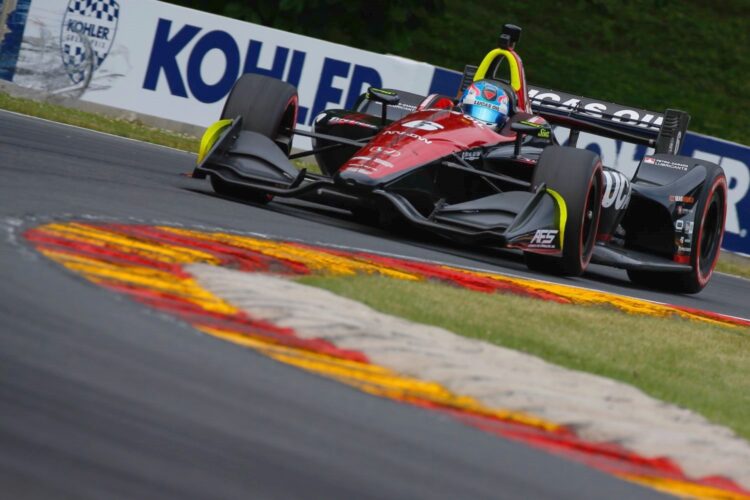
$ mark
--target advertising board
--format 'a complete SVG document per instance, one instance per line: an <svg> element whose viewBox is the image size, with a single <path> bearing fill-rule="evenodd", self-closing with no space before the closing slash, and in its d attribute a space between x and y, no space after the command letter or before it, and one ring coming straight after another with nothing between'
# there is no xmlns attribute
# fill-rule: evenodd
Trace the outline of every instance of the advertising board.
<svg viewBox="0 0 750 500"><path fill-rule="evenodd" d="M370 86L394 88L424 95L432 93L455 95L461 79L460 73L392 55L383 55L194 10L155 0L0 0L0 77L22 86L134 112L205 127L220 116L225 96L242 73L259 73L287 81L298 88L300 100L298 127L308 128L317 114L325 108L348 107ZM710 160L723 166L730 184L724 248L750 254L750 147L690 132L686 138L682 153ZM631 175L645 152L644 147L582 133L578 144L601 153L604 163ZM295 138L295 147L307 147L307 138ZM564 143L568 131L559 129L554 133ZM539 91L532 86L530 94Z"/></svg>

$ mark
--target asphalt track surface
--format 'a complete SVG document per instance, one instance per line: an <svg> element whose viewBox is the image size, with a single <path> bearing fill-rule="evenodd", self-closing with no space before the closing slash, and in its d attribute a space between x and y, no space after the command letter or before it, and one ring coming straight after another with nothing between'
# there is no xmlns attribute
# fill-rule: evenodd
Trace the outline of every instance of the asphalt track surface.
<svg viewBox="0 0 750 500"><path fill-rule="evenodd" d="M192 168L194 155L0 111L0 478L0 496L7 498L494 498L662 498L659 494L585 467L464 426L450 418L366 394L273 361L247 349L199 333L123 297L97 288L36 253L19 237L21 229L49 220L90 218L130 223L183 224L195 228L223 228L319 243L340 245L530 276L516 256L449 246L421 236L407 237L356 224L344 213L312 211L276 202L265 208L213 196L209 184L179 176ZM747 302L750 282L720 275L697 297L663 295L631 287L620 272L598 268L582 278L562 281L746 317L750 315Z"/></svg>

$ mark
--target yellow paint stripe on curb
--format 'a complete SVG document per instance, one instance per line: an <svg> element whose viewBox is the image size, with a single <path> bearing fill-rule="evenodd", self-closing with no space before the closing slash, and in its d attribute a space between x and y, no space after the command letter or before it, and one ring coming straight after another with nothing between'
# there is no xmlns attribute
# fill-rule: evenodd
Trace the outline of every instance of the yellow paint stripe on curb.
<svg viewBox="0 0 750 500"><path fill-rule="evenodd" d="M82 275L91 281L100 284L104 283L123 284L139 287L153 291L168 293L176 296L208 311L223 314L234 314L238 312L237 308L203 288L192 278L180 278L170 273L156 270L150 267L140 266L111 264L93 259L44 249L40 249L41 253L54 260L68 269Z"/></svg>
<svg viewBox="0 0 750 500"><path fill-rule="evenodd" d="M567 285L511 277L490 273L472 271L444 266L445 269L470 275L507 283L533 290L549 293L567 299L576 304L583 305L610 305L622 311L630 314L647 315L657 317L678 316L683 318L722 326L737 327L741 326L686 311L667 305L660 304L644 300L611 293L584 289Z"/></svg>
<svg viewBox="0 0 750 500"><path fill-rule="evenodd" d="M63 224L54 223L44 226L41 230L47 233L75 241L116 249L128 253L133 253L163 262L176 263L189 263L204 262L214 264L220 264L220 260L209 253L199 250L167 243L157 242L150 242L140 238L120 234L77 223Z"/></svg>
<svg viewBox="0 0 750 500"><path fill-rule="evenodd" d="M323 272L340 276L349 276L362 273L369 274L376 274L404 280L419 280L423 278L413 273L404 272L363 260L337 255L327 252L305 247L289 244L224 233L207 233L167 227L159 227L160 230L167 231L198 239L219 242L239 248L257 252L268 257L290 261L303 264L313 271Z"/></svg>
<svg viewBox="0 0 750 500"><path fill-rule="evenodd" d="M750 497L744 494L733 492L718 488L673 479L625 474L615 474L622 479L640 484L644 486L652 488L662 492L685 498L727 500L750 500Z"/></svg>
<svg viewBox="0 0 750 500"><path fill-rule="evenodd" d="M288 261L304 265L312 271L335 276L349 276L359 274L378 274L396 279L416 281L425 279L422 275L392 268L384 264L379 264L359 256L343 256L321 249L219 232L212 233L162 226L157 226L159 230L203 241L220 243L257 253L270 258ZM580 305L609 305L627 313L659 317L676 316L695 321L724 326L741 327L732 323L673 307L611 293L584 289L565 285L512 277L486 272L474 271L443 265L442 269L510 284L528 289L552 294ZM138 255L162 262L180 264L202 262L220 266L221 260L210 253L175 243L149 241L148 237L139 238L78 223L53 223L39 228L42 232L76 241Z"/></svg>

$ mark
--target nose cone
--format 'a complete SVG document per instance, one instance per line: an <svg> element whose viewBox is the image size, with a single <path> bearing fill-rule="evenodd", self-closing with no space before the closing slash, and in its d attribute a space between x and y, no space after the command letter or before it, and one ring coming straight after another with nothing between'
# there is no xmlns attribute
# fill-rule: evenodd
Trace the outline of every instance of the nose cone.
<svg viewBox="0 0 750 500"><path fill-rule="evenodd" d="M337 185L350 189L357 190L366 190L368 191L376 188L382 183L382 179L375 178L367 171L360 169L345 169L335 174L334 181Z"/></svg>

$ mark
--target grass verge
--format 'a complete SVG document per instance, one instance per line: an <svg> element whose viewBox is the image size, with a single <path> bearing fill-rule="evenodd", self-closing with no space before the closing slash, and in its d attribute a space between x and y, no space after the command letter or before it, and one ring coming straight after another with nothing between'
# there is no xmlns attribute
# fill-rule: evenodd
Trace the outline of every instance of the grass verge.
<svg viewBox="0 0 750 500"><path fill-rule="evenodd" d="M739 276L750 279L750 257L747 257L727 252L722 252L716 266L716 271L728 274Z"/></svg>
<svg viewBox="0 0 750 500"><path fill-rule="evenodd" d="M658 318L630 315L605 307L565 305L505 294L486 294L432 282L409 282L371 276L357 276L344 278L304 277L300 281L364 303L379 311L413 321L442 327L461 335L485 341L538 356L552 363L618 380L637 387L654 397L699 412L712 421L730 427L747 440L750 436L750 331L716 326L673 318Z"/></svg>
<svg viewBox="0 0 750 500"><path fill-rule="evenodd" d="M148 126L140 122L113 118L98 114L74 109L55 104L10 96L9 94L0 92L0 108L28 115L108 133L120 136L153 143L197 153L199 142L198 138Z"/></svg>
<svg viewBox="0 0 750 500"><path fill-rule="evenodd" d="M162 129L151 127L136 120L135 121L113 118L98 114L74 109L55 104L10 96L6 93L0 92L0 109L12 111L53 121L59 122L161 145L190 152L197 153L200 142L199 138ZM306 168L313 173L321 173L316 164L294 159L293 164L298 168Z"/></svg>

